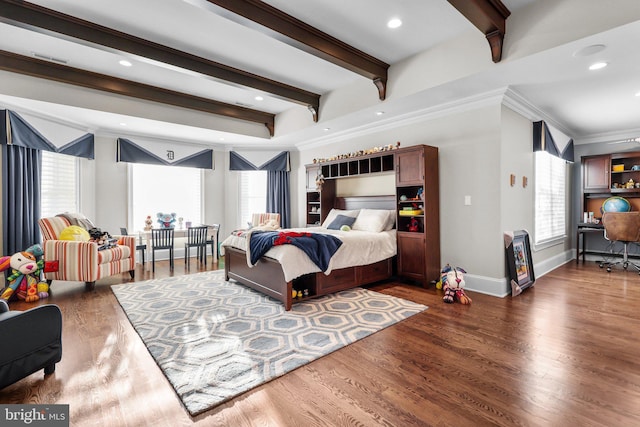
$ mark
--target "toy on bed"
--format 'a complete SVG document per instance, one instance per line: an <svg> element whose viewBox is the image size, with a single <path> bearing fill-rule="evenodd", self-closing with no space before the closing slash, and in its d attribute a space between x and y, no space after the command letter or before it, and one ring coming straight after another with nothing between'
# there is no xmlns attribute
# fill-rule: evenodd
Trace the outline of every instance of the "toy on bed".
<svg viewBox="0 0 640 427"><path fill-rule="evenodd" d="M471 304L472 300L465 294L464 289L465 285L464 274L466 274L465 270L459 267L451 267L448 263L441 271L441 285L445 292L443 299L444 303L454 303L456 299L462 304Z"/></svg>
<svg viewBox="0 0 640 427"><path fill-rule="evenodd" d="M175 227L176 217L177 213L166 213L158 212L157 215L157 221L160 225L160 228L173 228Z"/></svg>
<svg viewBox="0 0 640 427"><path fill-rule="evenodd" d="M0 271L5 271L11 268L11 273L7 279L8 285L1 294L0 298L7 301L14 295L27 302L34 302L48 297L49 285L41 279L45 264L42 258L43 252L42 247L38 244L29 247L26 251L16 253L10 256L5 256L0 258Z"/></svg>

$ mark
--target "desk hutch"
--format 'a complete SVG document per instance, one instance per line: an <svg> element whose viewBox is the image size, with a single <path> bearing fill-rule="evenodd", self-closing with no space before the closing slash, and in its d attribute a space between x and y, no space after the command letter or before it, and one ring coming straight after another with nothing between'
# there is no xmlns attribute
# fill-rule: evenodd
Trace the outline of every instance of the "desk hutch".
<svg viewBox="0 0 640 427"><path fill-rule="evenodd" d="M336 180L343 178L395 172L397 245L397 264L398 276L420 282L424 285L438 280L440 272L439 174L438 169L438 148L425 145L417 145L372 154L306 165L307 194L306 199L306 223L310 226L321 224L335 204L336 194ZM416 204L423 207L422 213L409 216L401 215L402 208ZM316 178L321 172L325 180L321 191L316 190ZM422 190L421 198L415 199ZM413 218L414 226L409 230Z"/></svg>
<svg viewBox="0 0 640 427"><path fill-rule="evenodd" d="M640 186L635 186L635 182L640 184L640 151L632 152L614 153L601 155L583 156L581 160L582 184L582 195L580 217L577 233L577 261L579 261L581 253L584 263L584 256L587 252L585 242L585 233L603 233L603 228L601 224L582 223L582 212L594 212L594 219L601 220L601 206L606 199L613 196L623 197L629 201L634 211L640 211ZM631 180L634 184L627 188ZM582 236L582 245L580 240Z"/></svg>

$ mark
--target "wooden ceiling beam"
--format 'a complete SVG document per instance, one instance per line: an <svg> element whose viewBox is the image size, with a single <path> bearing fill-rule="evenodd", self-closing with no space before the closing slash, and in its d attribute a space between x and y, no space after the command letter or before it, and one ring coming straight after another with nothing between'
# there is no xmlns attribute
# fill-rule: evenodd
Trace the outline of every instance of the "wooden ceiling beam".
<svg viewBox="0 0 640 427"><path fill-rule="evenodd" d="M273 114L224 103L192 95L101 74L75 68L59 64L0 50L0 69L7 71L31 76L116 94L204 112L256 123L264 124L268 129L270 136L274 136L274 129L275 115Z"/></svg>
<svg viewBox="0 0 640 427"><path fill-rule="evenodd" d="M242 25L255 29L282 42L365 77L371 79L378 90L380 99L385 100L386 93L387 76L389 65L384 62L341 41L259 0L184 0L187 2L227 18Z"/></svg>
<svg viewBox="0 0 640 427"><path fill-rule="evenodd" d="M489 43L493 62L497 63L501 60L504 37L506 33L506 20L511 13L505 5L499 0L447 0L453 6L475 26L484 33Z"/></svg>
<svg viewBox="0 0 640 427"><path fill-rule="evenodd" d="M307 106L312 112L316 121L319 108L320 95L206 59L140 38L34 4L16 0L0 0L0 21L57 37L76 41L80 40L88 42L90 46L120 54L127 53L145 60L151 60L164 66L168 64L178 69L188 70L219 81L229 82L239 86L253 88L271 94L276 97Z"/></svg>

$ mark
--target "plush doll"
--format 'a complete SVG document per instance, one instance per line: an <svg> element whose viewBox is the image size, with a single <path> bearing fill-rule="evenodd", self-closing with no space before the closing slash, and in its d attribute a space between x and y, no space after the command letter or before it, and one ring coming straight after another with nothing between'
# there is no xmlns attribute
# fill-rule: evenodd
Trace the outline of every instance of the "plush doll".
<svg viewBox="0 0 640 427"><path fill-rule="evenodd" d="M451 267L448 263L442 270L441 282L445 293L443 300L446 303L454 303L456 299L462 304L471 304L472 300L464 292L465 283L463 274L467 274L465 270L459 267Z"/></svg>
<svg viewBox="0 0 640 427"><path fill-rule="evenodd" d="M169 213L171 214L158 212L157 215L157 221L160 225L160 228L173 228L175 227L174 223L176 222L176 213Z"/></svg>
<svg viewBox="0 0 640 427"><path fill-rule="evenodd" d="M0 257L0 271L12 269L11 275L7 278L8 284L0 296L0 298L8 301L14 294L20 299L30 302L32 302L49 297L48 292L49 288L47 283L42 280L42 272L44 268L43 251L40 245L38 244L32 246L23 252L19 252L11 256Z"/></svg>
<svg viewBox="0 0 640 427"><path fill-rule="evenodd" d="M145 225L144 229L145 231L149 231L153 228L152 227L153 222L150 215L148 215L145 220Z"/></svg>

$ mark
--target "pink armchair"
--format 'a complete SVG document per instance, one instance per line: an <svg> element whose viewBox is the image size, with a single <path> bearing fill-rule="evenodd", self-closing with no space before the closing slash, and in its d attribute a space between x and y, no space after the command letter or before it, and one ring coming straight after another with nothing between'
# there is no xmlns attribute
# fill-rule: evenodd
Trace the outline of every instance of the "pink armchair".
<svg viewBox="0 0 640 427"><path fill-rule="evenodd" d="M39 225L43 238L44 262L58 261L58 271L44 273L46 279L50 284L52 280L73 281L81 281L86 283L87 290L94 289L96 281L102 278L129 271L132 280L135 276L135 250L136 244L134 236L121 236L123 244L113 248L98 251L98 245L93 242L87 242L63 240L58 240L59 233L71 224L66 217L58 217L43 218L39 220Z"/></svg>

